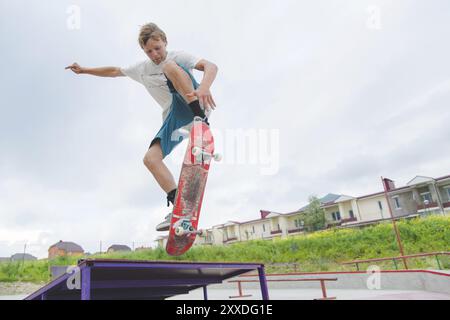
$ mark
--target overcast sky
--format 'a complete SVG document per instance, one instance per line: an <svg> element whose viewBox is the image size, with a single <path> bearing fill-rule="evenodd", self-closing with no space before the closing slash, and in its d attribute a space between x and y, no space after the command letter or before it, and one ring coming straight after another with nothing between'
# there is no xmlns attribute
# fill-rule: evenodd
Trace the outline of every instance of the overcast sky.
<svg viewBox="0 0 450 320"><path fill-rule="evenodd" d="M382 190L380 176L390 177L401 187L417 175L438 177L450 174L450 105L450 21L448 17L450 2L446 0L421 1L333 0L299 1L226 0L154 1L58 1L0 0L1 71L0 140L0 257L22 252L26 243L28 252L40 258L46 257L48 246L60 240L77 242L88 252L97 252L101 240L104 250L113 243L149 247L160 234L154 228L168 212L164 195L141 161L151 140L161 125L161 109L142 86L128 78L109 79L75 74L63 68L76 61L83 66L127 66L146 59L137 42L139 27L147 22L155 22L167 33L170 50L183 50L218 64L219 72L211 90L218 107L210 117L217 149L224 157L223 163L213 163L208 180L200 224L204 228L232 220L243 221L258 218L260 209L282 212L291 212L305 205L309 196L331 193L359 196ZM185 147L183 143L166 160L177 181ZM203 74L195 73L200 82Z"/></svg>

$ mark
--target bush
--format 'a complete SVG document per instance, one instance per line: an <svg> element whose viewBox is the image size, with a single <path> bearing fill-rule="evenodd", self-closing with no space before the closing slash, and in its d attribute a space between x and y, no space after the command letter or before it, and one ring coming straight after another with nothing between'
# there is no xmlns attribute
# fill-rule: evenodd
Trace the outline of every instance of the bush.
<svg viewBox="0 0 450 320"><path fill-rule="evenodd" d="M258 240L238 243L226 246L200 246L194 247L185 254L179 257L168 256L163 248L151 249L134 252L121 252L89 256L89 258L142 260L166 260L206 262L210 261L237 262L260 262L268 265L268 270L282 272L286 270L292 270L294 262L296 271L339 271L352 268L352 266L344 266L340 262L363 259L400 256L394 231L391 223L381 223L361 229L336 229L321 231L305 235L270 241ZM442 251L448 251L450 246L450 217L442 216L431 216L424 218L416 218L408 220L402 220L397 223L406 255L429 252ZM81 257L60 257L51 261L46 260L4 263L0 264L0 281L21 281L40 282L49 280L49 265L75 265ZM413 268L438 268L435 256L408 260L408 267ZM442 268L450 269L450 256L440 256L439 261ZM393 269L393 261L377 263L382 269ZM402 262L398 260L398 267L402 268ZM288 265L272 265L283 263Z"/></svg>

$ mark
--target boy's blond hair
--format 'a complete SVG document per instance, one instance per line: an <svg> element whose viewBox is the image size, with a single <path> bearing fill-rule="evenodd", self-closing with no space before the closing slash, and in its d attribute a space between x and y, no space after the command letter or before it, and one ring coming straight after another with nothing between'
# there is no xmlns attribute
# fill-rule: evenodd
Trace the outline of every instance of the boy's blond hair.
<svg viewBox="0 0 450 320"><path fill-rule="evenodd" d="M167 39L165 33L154 23L148 23L141 27L141 29L139 35L139 43L142 49L146 44L147 42L150 38L154 40L161 40L165 42L167 45Z"/></svg>

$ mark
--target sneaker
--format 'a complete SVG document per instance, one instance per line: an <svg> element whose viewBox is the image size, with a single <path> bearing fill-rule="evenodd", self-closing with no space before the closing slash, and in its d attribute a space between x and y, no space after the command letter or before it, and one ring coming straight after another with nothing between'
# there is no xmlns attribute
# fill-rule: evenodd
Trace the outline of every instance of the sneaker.
<svg viewBox="0 0 450 320"><path fill-rule="evenodd" d="M205 123L205 125L206 123L209 128L210 126L210 125L208 117L204 116L206 117L203 118L199 116L195 116L197 117L194 117L194 121L201 121Z"/></svg>
<svg viewBox="0 0 450 320"><path fill-rule="evenodd" d="M177 189L175 189L173 190L167 194L167 207L171 206L170 205L170 202L173 206L174 204L175 198Z"/></svg>
<svg viewBox="0 0 450 320"><path fill-rule="evenodd" d="M164 231L168 231L170 229L170 225L172 216L172 213L169 213L165 218L165 220L156 226L156 231L160 232Z"/></svg>

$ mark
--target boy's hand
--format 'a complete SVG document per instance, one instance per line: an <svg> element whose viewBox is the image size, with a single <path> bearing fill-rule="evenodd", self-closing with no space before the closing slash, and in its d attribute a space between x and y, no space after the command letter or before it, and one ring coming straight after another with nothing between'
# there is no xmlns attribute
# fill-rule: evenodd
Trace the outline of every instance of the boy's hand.
<svg viewBox="0 0 450 320"><path fill-rule="evenodd" d="M196 96L199 100L200 105L207 111L213 109L213 111L216 107L215 101L212 97L210 90L206 88L204 88L200 86L199 88L191 93L187 93L187 97L192 98Z"/></svg>
<svg viewBox="0 0 450 320"><path fill-rule="evenodd" d="M71 69L74 73L79 74L83 73L83 68L78 65L77 63L73 63L72 65L66 67L65 70L70 69Z"/></svg>

